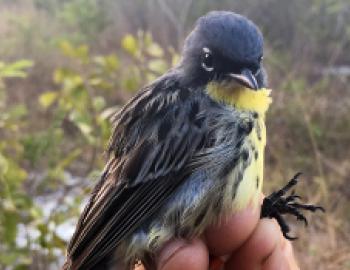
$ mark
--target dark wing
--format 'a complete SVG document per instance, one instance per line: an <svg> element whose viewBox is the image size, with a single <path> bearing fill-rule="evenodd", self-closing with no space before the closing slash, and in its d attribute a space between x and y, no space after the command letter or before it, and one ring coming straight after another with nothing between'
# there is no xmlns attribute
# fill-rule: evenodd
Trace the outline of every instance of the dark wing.
<svg viewBox="0 0 350 270"><path fill-rule="evenodd" d="M106 166L105 171L81 217L68 249L68 256L70 260L71 269L91 269L101 260L113 253L120 242L137 228L149 217L156 212L163 203L191 172L184 168L191 157L203 147L207 134L204 122L204 115L198 114L202 107L201 99L191 92L192 90L177 87L175 83L168 80L163 80L141 91L134 99L129 102L115 118L115 128L110 142L109 151L112 156Z"/></svg>

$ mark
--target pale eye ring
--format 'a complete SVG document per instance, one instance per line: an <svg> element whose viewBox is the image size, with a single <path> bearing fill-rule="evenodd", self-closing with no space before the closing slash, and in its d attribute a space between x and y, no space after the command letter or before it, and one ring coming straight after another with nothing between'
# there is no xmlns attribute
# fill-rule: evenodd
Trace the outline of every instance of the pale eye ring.
<svg viewBox="0 0 350 270"><path fill-rule="evenodd" d="M209 72L213 71L214 69L213 63L213 59L212 54L209 48L205 47L203 49L202 63L201 64L204 70L208 71Z"/></svg>

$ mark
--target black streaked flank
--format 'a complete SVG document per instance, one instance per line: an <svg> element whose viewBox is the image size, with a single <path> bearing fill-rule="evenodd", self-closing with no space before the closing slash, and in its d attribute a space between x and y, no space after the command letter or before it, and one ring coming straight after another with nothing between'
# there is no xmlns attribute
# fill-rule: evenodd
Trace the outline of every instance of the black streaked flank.
<svg viewBox="0 0 350 270"><path fill-rule="evenodd" d="M261 129L260 125L258 124L257 124L255 129L256 131L257 137L260 142L262 140Z"/></svg>
<svg viewBox="0 0 350 270"><path fill-rule="evenodd" d="M243 179L243 173L242 171L244 171L247 166L245 165L242 170L238 174L236 181L235 181L233 186L232 187L231 196L233 200L236 196L237 190L239 185Z"/></svg>
<svg viewBox="0 0 350 270"><path fill-rule="evenodd" d="M242 121L242 122L239 127L239 130L238 131L240 135L243 135L248 134L252 131L253 125L253 121L249 120L245 120L247 121Z"/></svg>
<svg viewBox="0 0 350 270"><path fill-rule="evenodd" d="M243 150L241 155L244 162L246 162L248 160L249 156L249 152L246 148L245 150Z"/></svg>

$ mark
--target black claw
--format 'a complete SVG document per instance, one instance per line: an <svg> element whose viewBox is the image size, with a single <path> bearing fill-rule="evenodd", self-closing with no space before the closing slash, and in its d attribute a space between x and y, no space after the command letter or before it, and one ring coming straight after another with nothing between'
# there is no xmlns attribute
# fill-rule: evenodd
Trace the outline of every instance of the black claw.
<svg viewBox="0 0 350 270"><path fill-rule="evenodd" d="M325 208L321 206L316 206L317 209L315 211L319 210L324 213L326 212Z"/></svg>
<svg viewBox="0 0 350 270"><path fill-rule="evenodd" d="M318 210L324 212L325 212L325 209L323 207L319 206L312 205L306 204L294 203L290 203L289 205L299 209L307 210L312 212L316 212Z"/></svg>
<svg viewBox="0 0 350 270"><path fill-rule="evenodd" d="M293 179L298 179L302 174L302 172L298 172L294 175Z"/></svg>
<svg viewBox="0 0 350 270"><path fill-rule="evenodd" d="M274 194L274 197L280 197L282 196L294 186L297 184L298 180L298 179L302 173L301 172L297 172L299 173L295 174L293 178L281 189Z"/></svg>
<svg viewBox="0 0 350 270"><path fill-rule="evenodd" d="M261 218L267 217L268 218L275 218L277 221L285 238L289 240L296 240L298 237L293 237L289 235L290 228L284 219L282 215L288 214L295 216L299 220L303 222L305 226L308 226L308 222L307 220L301 211L302 210L314 212L318 210L325 212L324 208L320 206L305 204L298 202L301 198L300 196L296 195L294 189L289 196L284 196L291 188L297 184L298 178L302 173L297 173L283 188L276 192L274 192L269 196L265 198L263 202L261 214Z"/></svg>
<svg viewBox="0 0 350 270"><path fill-rule="evenodd" d="M298 216L297 215L297 220L300 220L304 222L304 226L307 227L308 226L308 222L306 218L302 215Z"/></svg>
<svg viewBox="0 0 350 270"><path fill-rule="evenodd" d="M297 238L299 237L292 237L287 234L283 234L286 239L292 241L299 239Z"/></svg>
<svg viewBox="0 0 350 270"><path fill-rule="evenodd" d="M286 199L287 202L292 202L297 200L301 200L303 198L301 196L295 195L291 194L293 195L288 196Z"/></svg>

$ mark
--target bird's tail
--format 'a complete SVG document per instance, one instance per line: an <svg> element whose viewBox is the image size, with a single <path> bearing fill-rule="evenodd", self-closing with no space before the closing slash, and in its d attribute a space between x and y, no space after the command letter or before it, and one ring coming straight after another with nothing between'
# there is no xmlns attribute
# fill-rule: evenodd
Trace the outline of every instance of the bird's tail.
<svg viewBox="0 0 350 270"><path fill-rule="evenodd" d="M97 270L101 270L116 269L119 270L120 268L116 266L116 268L114 267L114 263L113 265L113 268L111 268L111 262L109 258L105 258L105 259L99 262L95 265L91 266L87 268L81 266L77 266L77 264L73 263L71 259L67 255L65 262L62 267L61 270L92 270L90 269ZM124 270L124 268L121 269Z"/></svg>

